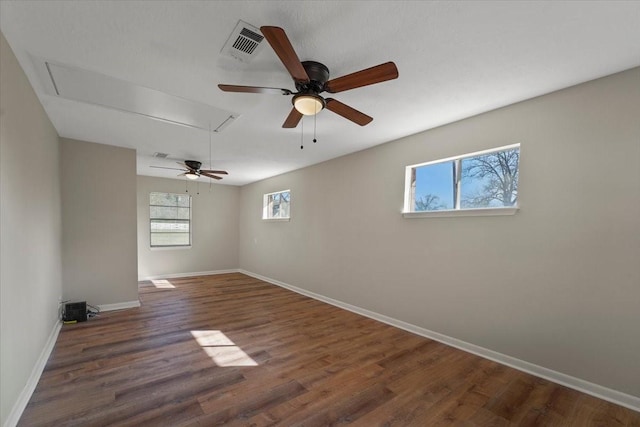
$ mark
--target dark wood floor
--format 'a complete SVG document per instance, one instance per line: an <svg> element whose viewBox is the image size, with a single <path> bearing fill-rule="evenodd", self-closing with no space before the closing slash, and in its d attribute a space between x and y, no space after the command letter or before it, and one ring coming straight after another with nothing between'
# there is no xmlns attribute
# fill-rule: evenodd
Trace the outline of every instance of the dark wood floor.
<svg viewBox="0 0 640 427"><path fill-rule="evenodd" d="M21 419L21 426L190 425L243 425L322 426L351 423L362 426L433 426L446 424L490 426L513 425L640 426L640 414L464 352L240 274L231 274L164 281L140 283L141 308L105 313L85 323L64 325L43 375Z"/></svg>

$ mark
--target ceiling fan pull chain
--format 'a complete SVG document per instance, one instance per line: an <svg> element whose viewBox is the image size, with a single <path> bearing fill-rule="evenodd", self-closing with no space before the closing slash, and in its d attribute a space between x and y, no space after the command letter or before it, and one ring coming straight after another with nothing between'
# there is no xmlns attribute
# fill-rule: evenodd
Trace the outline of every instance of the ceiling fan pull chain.
<svg viewBox="0 0 640 427"><path fill-rule="evenodd" d="M301 121L301 144L300 148L303 149L304 133L304 116Z"/></svg>
<svg viewBox="0 0 640 427"><path fill-rule="evenodd" d="M317 119L317 115L318 114L314 115L314 134L313 143L315 143L317 142L316 135L316 127Z"/></svg>
<svg viewBox="0 0 640 427"><path fill-rule="evenodd" d="M211 132L211 122L209 122L209 148L209 169L212 169L212 151ZM213 179L209 178L209 190L210 194L212 190L212 180Z"/></svg>
<svg viewBox="0 0 640 427"><path fill-rule="evenodd" d="M188 193L188 181L185 175L185 192Z"/></svg>

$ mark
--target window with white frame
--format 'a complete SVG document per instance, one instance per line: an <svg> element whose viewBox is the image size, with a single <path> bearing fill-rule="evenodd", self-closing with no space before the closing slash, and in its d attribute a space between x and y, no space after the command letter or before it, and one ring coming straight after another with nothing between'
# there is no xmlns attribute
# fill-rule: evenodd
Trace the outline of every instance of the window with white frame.
<svg viewBox="0 0 640 427"><path fill-rule="evenodd" d="M290 219L290 190L285 190L263 195L263 219Z"/></svg>
<svg viewBox="0 0 640 427"><path fill-rule="evenodd" d="M517 144L490 150L409 166L406 169L404 213L439 211L454 211L480 209L515 208L518 201L518 188L520 145Z"/></svg>
<svg viewBox="0 0 640 427"><path fill-rule="evenodd" d="M172 193L150 192L150 245L152 248L165 247L187 247L191 245L191 197L187 194L176 194Z"/></svg>

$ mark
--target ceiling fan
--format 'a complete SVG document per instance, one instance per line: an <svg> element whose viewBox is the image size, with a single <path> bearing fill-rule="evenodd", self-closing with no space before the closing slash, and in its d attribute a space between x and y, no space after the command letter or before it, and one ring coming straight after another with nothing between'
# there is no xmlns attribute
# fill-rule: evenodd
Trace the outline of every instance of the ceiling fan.
<svg viewBox="0 0 640 427"><path fill-rule="evenodd" d="M314 61L300 61L285 32L282 28L271 26L262 26L261 31L293 79L297 92L286 89L277 88L218 84L222 91L269 94L293 95L292 101L293 107L282 127L287 128L296 128L303 115L315 115L325 108L361 126L367 125L373 118L337 100L320 96L322 92L336 93L397 78L398 72L396 65L391 61L337 78L329 80L329 70L324 64Z"/></svg>
<svg viewBox="0 0 640 427"><path fill-rule="evenodd" d="M177 176L184 176L189 179L195 180L202 176L219 180L223 178L216 175L228 175L227 171L219 170L215 170L201 169L202 163L198 161L192 160L186 160L183 162L175 162L179 165L184 167L182 168L173 168L157 166L151 166L149 167L184 171Z"/></svg>

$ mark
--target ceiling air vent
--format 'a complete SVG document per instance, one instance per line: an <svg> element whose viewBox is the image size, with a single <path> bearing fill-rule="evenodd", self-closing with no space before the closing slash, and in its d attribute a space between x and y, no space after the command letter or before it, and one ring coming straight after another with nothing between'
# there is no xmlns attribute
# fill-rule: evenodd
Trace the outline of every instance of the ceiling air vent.
<svg viewBox="0 0 640 427"><path fill-rule="evenodd" d="M249 62L259 51L262 45L261 43L265 37L261 34L259 29L245 22L240 20L231 34L222 50L223 54L231 56L243 62Z"/></svg>
<svg viewBox="0 0 640 427"><path fill-rule="evenodd" d="M153 152L153 157L158 158L167 158L169 154L168 153L156 152L154 154Z"/></svg>

